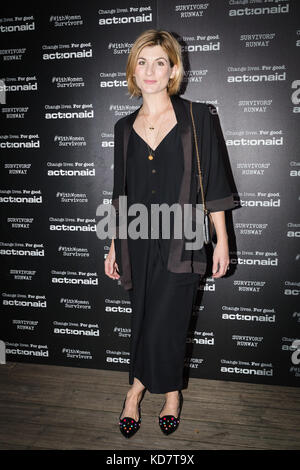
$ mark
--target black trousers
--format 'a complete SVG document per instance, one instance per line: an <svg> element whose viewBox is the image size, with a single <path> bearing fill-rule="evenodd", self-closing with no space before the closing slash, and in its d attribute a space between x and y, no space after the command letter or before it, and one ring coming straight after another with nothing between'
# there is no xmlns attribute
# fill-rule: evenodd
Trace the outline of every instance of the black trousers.
<svg viewBox="0 0 300 470"><path fill-rule="evenodd" d="M129 383L132 384L135 377L140 380L151 393L165 393L182 389L187 332L201 275L194 273L172 273L168 271L157 239L137 240L129 240L129 247L132 269L133 288L128 291L132 307L130 357Z"/></svg>

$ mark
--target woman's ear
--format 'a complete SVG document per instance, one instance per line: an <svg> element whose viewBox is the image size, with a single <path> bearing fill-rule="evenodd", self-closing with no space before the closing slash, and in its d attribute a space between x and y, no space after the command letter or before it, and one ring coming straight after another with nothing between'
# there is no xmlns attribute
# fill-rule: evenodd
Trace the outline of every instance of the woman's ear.
<svg viewBox="0 0 300 470"><path fill-rule="evenodd" d="M172 79L176 77L177 72L178 68L176 64L172 67L172 73L171 71L170 79Z"/></svg>

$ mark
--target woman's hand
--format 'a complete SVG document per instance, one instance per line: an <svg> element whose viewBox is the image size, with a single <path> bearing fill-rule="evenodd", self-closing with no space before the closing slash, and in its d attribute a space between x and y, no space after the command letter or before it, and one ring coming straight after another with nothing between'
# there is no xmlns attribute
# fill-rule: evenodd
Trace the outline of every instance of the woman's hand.
<svg viewBox="0 0 300 470"><path fill-rule="evenodd" d="M121 276L117 273L117 269L119 272L119 269L117 264L115 260L115 255L114 240L112 240L110 250L106 258L104 263L105 267L105 274L112 279L119 279L120 277Z"/></svg>
<svg viewBox="0 0 300 470"><path fill-rule="evenodd" d="M225 218L225 211L217 211L211 213L216 232L217 238L217 243L214 249L213 256L212 278L219 278L225 275L227 271L229 264L229 255L228 238L226 229Z"/></svg>
<svg viewBox="0 0 300 470"><path fill-rule="evenodd" d="M212 278L219 278L225 275L229 266L229 251L228 242L225 240L220 240L222 241L218 241L214 249L213 256Z"/></svg>

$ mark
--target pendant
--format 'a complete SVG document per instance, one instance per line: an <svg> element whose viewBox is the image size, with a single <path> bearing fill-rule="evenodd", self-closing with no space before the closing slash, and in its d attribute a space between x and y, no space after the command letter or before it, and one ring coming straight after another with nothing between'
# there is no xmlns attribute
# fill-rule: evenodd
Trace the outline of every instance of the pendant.
<svg viewBox="0 0 300 470"><path fill-rule="evenodd" d="M149 160L152 160L153 158L152 154L151 156L150 154L148 157Z"/></svg>

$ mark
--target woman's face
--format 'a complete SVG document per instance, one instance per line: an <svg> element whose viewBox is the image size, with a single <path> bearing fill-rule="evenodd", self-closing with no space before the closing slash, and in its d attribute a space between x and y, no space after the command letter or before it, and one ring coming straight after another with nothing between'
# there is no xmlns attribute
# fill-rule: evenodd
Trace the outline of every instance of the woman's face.
<svg viewBox="0 0 300 470"><path fill-rule="evenodd" d="M174 77L177 68L176 64L171 68L168 56L161 46L158 45L154 46L145 46L140 52L137 59L137 62L134 74L136 83L143 94L154 94L163 91L167 87L169 79Z"/></svg>

